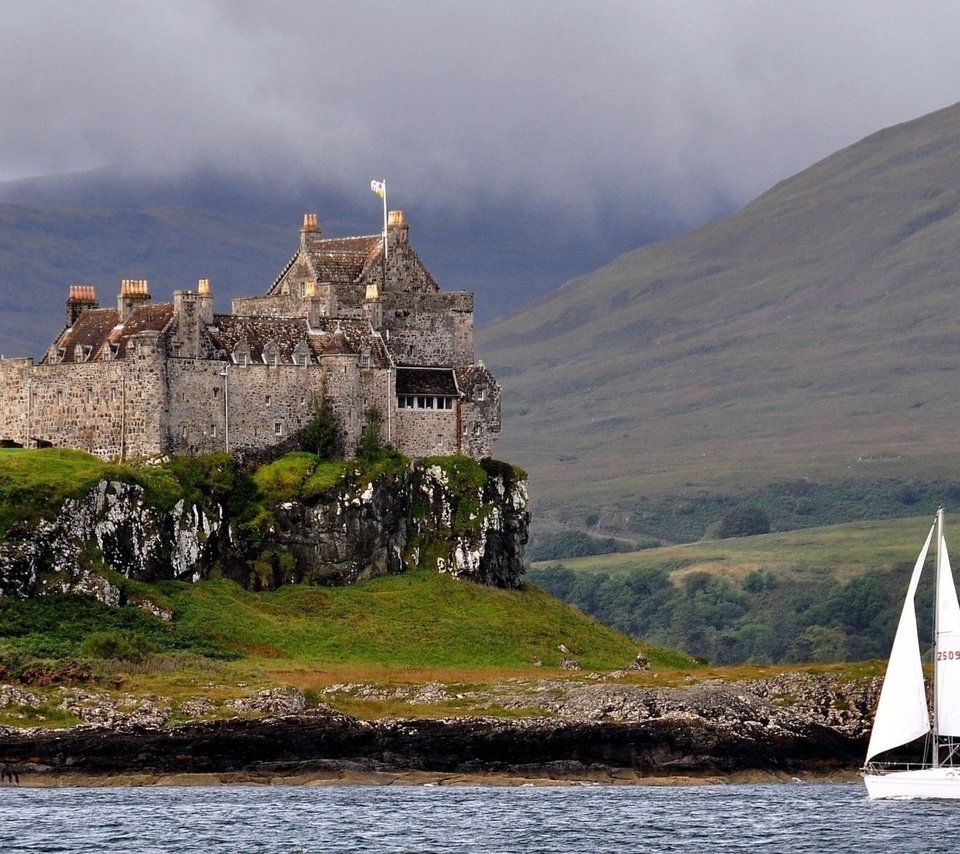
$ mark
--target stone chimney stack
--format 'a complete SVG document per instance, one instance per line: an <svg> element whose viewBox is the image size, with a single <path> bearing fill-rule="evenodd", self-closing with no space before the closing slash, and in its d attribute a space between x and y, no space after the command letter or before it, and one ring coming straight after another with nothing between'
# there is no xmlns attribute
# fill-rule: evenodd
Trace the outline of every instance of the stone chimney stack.
<svg viewBox="0 0 960 854"><path fill-rule="evenodd" d="M147 280L141 280L123 279L121 283L121 288L117 305L120 323L124 323L136 309L150 302L151 298Z"/></svg>
<svg viewBox="0 0 960 854"><path fill-rule="evenodd" d="M388 219L387 223L388 235L391 246L401 243L407 243L409 240L409 227L405 220L404 213L402 210L393 210L388 212Z"/></svg>
<svg viewBox="0 0 960 854"><path fill-rule="evenodd" d="M99 304L96 298L94 286L88 285L70 285L66 308L66 316L67 326L71 328L84 310L98 308Z"/></svg>
<svg viewBox="0 0 960 854"><path fill-rule="evenodd" d="M304 213L303 224L300 231L301 243L301 249L305 251L307 250L322 238L322 229L318 221L317 213Z"/></svg>
<svg viewBox="0 0 960 854"><path fill-rule="evenodd" d="M198 282L199 306L200 318L201 322L209 326L213 324L213 298L209 278L201 278Z"/></svg>

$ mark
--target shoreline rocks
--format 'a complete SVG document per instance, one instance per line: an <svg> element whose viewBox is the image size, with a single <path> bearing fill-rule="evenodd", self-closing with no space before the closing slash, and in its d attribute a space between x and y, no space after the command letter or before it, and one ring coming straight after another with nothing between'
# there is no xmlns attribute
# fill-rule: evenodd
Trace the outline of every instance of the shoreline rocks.
<svg viewBox="0 0 960 854"><path fill-rule="evenodd" d="M361 720L325 707L302 709L296 692L264 696L265 709L293 709L291 714L176 724L128 721L114 726L83 725L63 730L0 729L0 766L23 775L146 775L252 773L278 775L369 773L497 774L528 778L572 779L605 777L702 776L756 772L791 775L852 772L862 764L871 717L857 709L857 697L868 703L875 692L874 679L848 682L803 674L785 674L770 680L702 683L685 688L648 688L626 685L573 683L540 703L540 715L510 719L486 716ZM444 695L444 686L433 683L413 691L411 704ZM832 702L817 705L832 690ZM782 704L788 690L793 705ZM550 708L550 717L543 715L543 702Z"/></svg>

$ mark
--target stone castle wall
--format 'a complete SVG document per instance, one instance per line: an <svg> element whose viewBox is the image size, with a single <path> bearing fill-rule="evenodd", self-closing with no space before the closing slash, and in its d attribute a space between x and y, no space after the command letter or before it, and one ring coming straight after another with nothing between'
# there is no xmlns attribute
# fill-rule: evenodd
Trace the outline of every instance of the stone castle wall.
<svg viewBox="0 0 960 854"><path fill-rule="evenodd" d="M465 292L446 292L442 293L389 293L382 296L382 315L385 339L390 350L399 363L409 365L465 365L473 362L473 295Z"/></svg>
<svg viewBox="0 0 960 854"><path fill-rule="evenodd" d="M28 446L38 440L60 446L83 448L104 458L151 455L162 451L164 437L161 415L166 399L166 364L158 340L147 334L135 343L133 356L122 361L57 365L51 364L33 365L32 359L0 360L0 387L2 394L0 413L0 437Z"/></svg>

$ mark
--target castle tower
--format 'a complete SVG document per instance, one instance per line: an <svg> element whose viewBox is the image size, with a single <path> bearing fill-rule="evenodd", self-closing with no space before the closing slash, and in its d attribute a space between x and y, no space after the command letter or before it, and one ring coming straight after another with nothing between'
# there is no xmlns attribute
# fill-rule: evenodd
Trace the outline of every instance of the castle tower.
<svg viewBox="0 0 960 854"><path fill-rule="evenodd" d="M71 328L84 310L98 308L99 304L96 298L94 285L71 285L66 304L66 325Z"/></svg>
<svg viewBox="0 0 960 854"><path fill-rule="evenodd" d="M117 308L120 322L124 323L135 310L150 302L151 298L147 280L141 280L123 279L121 283L121 289L118 297Z"/></svg>

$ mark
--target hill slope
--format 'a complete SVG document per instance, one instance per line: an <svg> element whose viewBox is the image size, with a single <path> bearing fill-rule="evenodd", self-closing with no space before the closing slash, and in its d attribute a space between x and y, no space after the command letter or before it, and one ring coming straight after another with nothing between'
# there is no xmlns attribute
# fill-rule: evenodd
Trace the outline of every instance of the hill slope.
<svg viewBox="0 0 960 854"><path fill-rule="evenodd" d="M875 134L775 186L738 213L667 242L626 255L589 276L575 280L536 305L483 330L479 350L504 385L505 419L499 454L527 468L539 506L569 515L617 504L634 493L675 492L700 486L731 489L777 477L837 478L911 474L925 476L932 464L959 467L949 459L960 409L956 294L960 268L960 111L957 105Z"/></svg>

